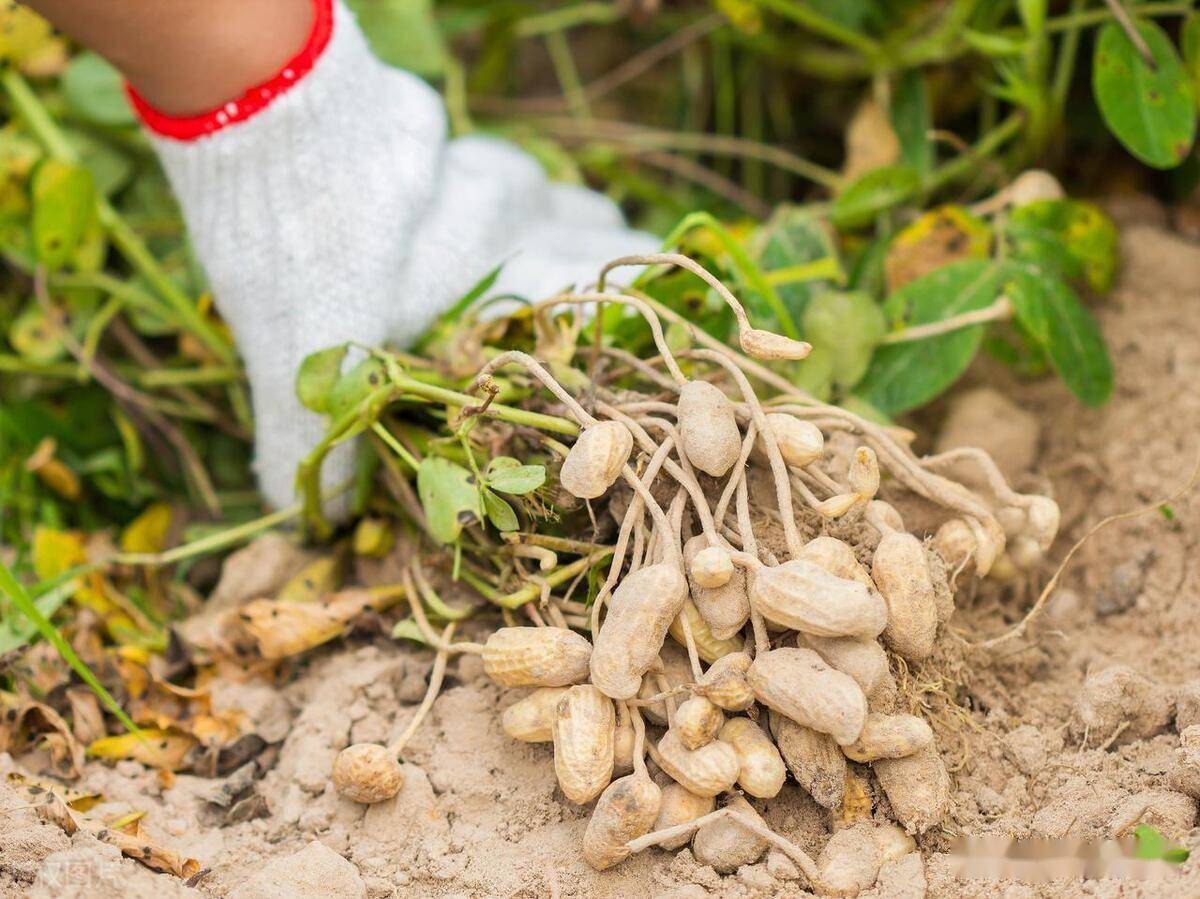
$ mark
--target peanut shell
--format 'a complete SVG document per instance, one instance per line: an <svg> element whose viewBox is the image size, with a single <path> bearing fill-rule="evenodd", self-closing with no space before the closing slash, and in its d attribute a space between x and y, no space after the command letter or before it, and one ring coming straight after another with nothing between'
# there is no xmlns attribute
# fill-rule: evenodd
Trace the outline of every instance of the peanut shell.
<svg viewBox="0 0 1200 899"><path fill-rule="evenodd" d="M774 435L784 462L790 467L803 468L819 460L824 450L824 436L816 425L787 413L773 412L766 415L766 420ZM760 458L766 458L765 444L761 435L756 439L755 454Z"/></svg>
<svg viewBox="0 0 1200 899"><path fill-rule="evenodd" d="M633 436L625 425L616 421L602 421L584 430L568 452L560 471L560 483L570 493L580 499L593 499L604 495L620 475L631 454L633 446Z"/></svg>
<svg viewBox="0 0 1200 899"><path fill-rule="evenodd" d="M949 805L951 785L949 775L935 745L931 743L923 749L911 755L894 759L881 759L872 763L872 768L892 807L893 814L909 833L922 833L942 820Z"/></svg>
<svg viewBox="0 0 1200 899"><path fill-rule="evenodd" d="M606 695L619 700L629 699L637 694L644 675L658 657L671 622L679 613L687 597L687 583L674 563L664 562L642 568L627 576L610 599L607 614L596 638L590 665L591 681Z"/></svg>
<svg viewBox="0 0 1200 899"><path fill-rule="evenodd" d="M889 674L889 665L886 653L877 640L857 637L822 637L799 634L797 646L813 649L830 666L852 677L868 698Z"/></svg>
<svg viewBox="0 0 1200 899"><path fill-rule="evenodd" d="M882 856L875 837L873 824L862 822L852 827L836 831L817 858L818 876L822 894L839 897L855 897L875 884L882 862Z"/></svg>
<svg viewBox="0 0 1200 899"><path fill-rule="evenodd" d="M771 728L781 755L797 783L822 807L832 810L841 806L845 792L847 761L841 749L831 736L796 723L782 715L773 712L770 717Z"/></svg>
<svg viewBox="0 0 1200 899"><path fill-rule="evenodd" d="M867 570L858 559L854 549L846 542L830 536L824 535L813 538L803 546L797 558L814 564L836 577L858 582L873 591L875 586Z"/></svg>
<svg viewBox="0 0 1200 899"><path fill-rule="evenodd" d="M566 628L548 627L506 627L495 631L488 639L482 654L484 670L493 681L506 687L547 686L566 686L583 682L588 678L592 647L586 638Z"/></svg>
<svg viewBox="0 0 1200 899"><path fill-rule="evenodd" d="M907 714L891 714L869 713L861 734L855 742L843 748L844 753L854 761L865 763L884 758L899 758L910 755L931 744L933 740L932 730L922 718Z"/></svg>
<svg viewBox="0 0 1200 899"><path fill-rule="evenodd" d="M714 810L716 800L711 796L699 796L690 792L683 786L676 782L669 782L662 789L662 799L658 817L652 829L658 831L696 820ZM677 850L692 840L692 833L659 843L660 847L669 851Z"/></svg>
<svg viewBox="0 0 1200 899"><path fill-rule="evenodd" d="M927 561L922 544L916 537L908 533L892 532L882 538L873 556L872 575L887 605L887 625L883 632L884 640L899 654L910 660L922 660L932 652L937 630L937 603Z"/></svg>
<svg viewBox="0 0 1200 899"><path fill-rule="evenodd" d="M337 791L346 798L356 802L369 804L385 801L395 796L403 785L404 777L398 761L384 746L370 743L357 743L341 751L335 759L332 771L332 780Z"/></svg>
<svg viewBox="0 0 1200 899"><path fill-rule="evenodd" d="M566 687L546 687L535 690L528 696L505 709L501 717L502 728L509 737L524 742L549 742L553 740L553 725L558 701L566 691Z"/></svg>
<svg viewBox="0 0 1200 899"><path fill-rule="evenodd" d="M714 477L725 476L739 458L741 449L741 436L732 402L720 389L707 381L693 380L684 385L680 392L677 408L677 418L682 450L693 466Z"/></svg>
<svg viewBox="0 0 1200 899"><path fill-rule="evenodd" d="M557 705L553 731L554 765L560 788L569 800L578 804L584 804L596 798L610 782L614 768L615 711L611 700L590 684L573 686L565 692Z"/></svg>
<svg viewBox="0 0 1200 899"><path fill-rule="evenodd" d="M761 799L771 799L780 792L787 775L787 768L775 744L759 725L745 717L737 717L726 721L719 734L719 739L733 746L738 755L740 766L738 783L747 794Z"/></svg>
<svg viewBox="0 0 1200 899"><path fill-rule="evenodd" d="M595 870L604 870L623 861L630 853L625 844L650 832L659 814L662 797L661 789L643 772L618 778L605 789L597 802L583 838L583 855L586 862Z"/></svg>
<svg viewBox="0 0 1200 899"><path fill-rule="evenodd" d="M733 712L744 711L754 704L755 697L746 680L746 673L753 660L747 653L738 651L716 660L704 674L694 691L698 695L706 697L718 707Z"/></svg>
<svg viewBox="0 0 1200 899"><path fill-rule="evenodd" d="M831 735L841 745L852 743L861 733L867 714L867 702L862 690L851 677L830 667L813 650L783 647L758 655L747 672L747 679L759 702L800 724Z"/></svg>
<svg viewBox="0 0 1200 899"><path fill-rule="evenodd" d="M688 750L682 743L674 730L669 730L658 742L656 761L665 773L689 791L699 796L713 797L731 788L738 778L739 764L737 754L733 747L721 741L714 741L696 750Z"/></svg>
<svg viewBox="0 0 1200 899"><path fill-rule="evenodd" d="M696 750L713 741L724 723L724 717L720 709L705 697L694 696L681 703L676 711L674 729L683 745L689 750Z"/></svg>
<svg viewBox="0 0 1200 899"><path fill-rule="evenodd" d="M699 657L706 662L712 663L730 653L740 651L744 643L738 635L723 639L717 639L709 628L707 623L692 602L689 600L684 602L679 614L672 622L669 629L670 636L680 645L686 647L686 638L680 619L686 616Z"/></svg>
<svg viewBox="0 0 1200 899"><path fill-rule="evenodd" d="M876 637L887 625L887 608L881 596L861 583L832 575L817 565L799 558L777 566L760 569L754 573L750 586L751 606L766 619L779 626L821 636L847 636Z"/></svg>
<svg viewBox="0 0 1200 899"><path fill-rule="evenodd" d="M710 866L719 873L730 874L744 865L754 864L763 854L769 845L766 840L731 818L723 818L704 825L698 829L693 839L692 851L698 863ZM743 796L734 796L725 806L767 827L760 815Z"/></svg>
<svg viewBox="0 0 1200 899"><path fill-rule="evenodd" d="M750 618L750 603L747 591L746 573L736 566L725 583L716 587L708 587L701 584L694 572L694 563L704 553L711 551L704 536L699 535L687 541L683 549L684 557L689 569L689 582L692 601L713 636L721 641L737 634Z"/></svg>

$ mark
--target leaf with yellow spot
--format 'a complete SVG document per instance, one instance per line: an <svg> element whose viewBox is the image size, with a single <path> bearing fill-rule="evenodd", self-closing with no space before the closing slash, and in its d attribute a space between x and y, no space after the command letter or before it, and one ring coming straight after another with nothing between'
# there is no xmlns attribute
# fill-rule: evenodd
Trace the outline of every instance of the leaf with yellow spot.
<svg viewBox="0 0 1200 899"><path fill-rule="evenodd" d="M24 796L32 800L36 800L48 793L52 793L64 802L71 809L81 812L86 812L104 800L101 793L79 790L47 780L13 771L8 773L7 778L8 783Z"/></svg>
<svg viewBox="0 0 1200 899"><path fill-rule="evenodd" d="M151 554L162 552L172 523L173 515L170 505L162 502L157 502L150 505L125 528L120 539L121 547L125 552Z"/></svg>
<svg viewBox="0 0 1200 899"><path fill-rule="evenodd" d="M957 260L972 258L987 258L992 244L992 231L988 224L960 206L946 205L925 213L898 233L889 246L885 261L885 274L889 292Z"/></svg>
<svg viewBox="0 0 1200 899"><path fill-rule="evenodd" d="M342 579L343 567L339 558L333 554L315 560L306 565L284 585L277 595L277 600L281 602L303 603L312 602L337 589Z"/></svg>
<svg viewBox="0 0 1200 899"><path fill-rule="evenodd" d="M199 741L192 735L175 730L159 729L143 729L140 734L124 734L103 738L90 744L87 749L87 754L92 757L110 760L134 760L149 767L174 771L182 770L188 766L190 753L199 745Z"/></svg>

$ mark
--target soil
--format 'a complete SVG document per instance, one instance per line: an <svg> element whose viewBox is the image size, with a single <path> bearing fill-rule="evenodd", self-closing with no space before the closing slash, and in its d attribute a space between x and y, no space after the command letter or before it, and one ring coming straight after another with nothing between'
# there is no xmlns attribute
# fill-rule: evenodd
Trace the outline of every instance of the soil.
<svg viewBox="0 0 1200 899"><path fill-rule="evenodd" d="M587 868L578 851L588 811L568 804L556 787L549 746L511 742L501 731L498 711L522 695L492 685L473 656L456 660L430 716L405 751L405 785L396 799L367 809L336 797L327 781L335 753L350 742L385 741L401 732L424 692L431 655L383 639L360 636L307 656L284 684L226 685L227 701L247 710L273 748L221 781L179 774L170 783L135 762L88 763L78 787L104 794L103 812L146 811L145 830L206 869L191 888L172 876L155 874L83 832L71 837L38 819L17 794L0 783L0 896L74 896L583 897L654 896L669 899L806 895L791 863L775 853L726 877L696 863L689 852L649 851L604 874ZM955 775L950 818L920 841L923 852L887 866L869 897L1200 896L1200 852L1159 880L1062 880L1041 884L956 879L943 849L960 833L1103 839L1147 822L1189 848L1200 848L1196 800L1171 788L1180 729L1200 718L1189 684L1200 681L1200 497L1173 502L1171 516L1151 514L1104 529L1083 549L1036 627L990 656L971 655L944 678L960 712L939 726L939 744ZM1098 310L1116 362L1117 386L1111 404L1097 411L1081 407L1056 380L1024 382L983 362L962 390L987 382L1039 422L1034 469L1018 477L1026 487L1048 487L1064 508L1063 535L1049 556L1056 560L1093 522L1170 494L1188 478L1200 447L1200 247L1159 227L1160 210L1143 203L1125 205L1122 285ZM1037 592L1019 584L961 597L951 628L966 642L994 636L1018 619ZM816 855L828 837L825 813L790 782L777 799L757 804L768 824ZM953 414L953 398L917 423L935 430ZM0 770L37 774L36 760L0 757ZM1080 703L1084 678L1119 664L1131 667L1093 681Z"/></svg>

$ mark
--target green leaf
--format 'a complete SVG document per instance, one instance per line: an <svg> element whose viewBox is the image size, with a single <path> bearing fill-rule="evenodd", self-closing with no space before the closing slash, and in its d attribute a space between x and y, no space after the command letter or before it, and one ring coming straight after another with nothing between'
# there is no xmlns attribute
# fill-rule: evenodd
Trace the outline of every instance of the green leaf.
<svg viewBox="0 0 1200 899"><path fill-rule="evenodd" d="M58 270L69 260L83 236L95 208L96 195L92 177L85 167L46 158L34 171L31 187L33 206L31 228L35 253L39 261L51 270Z"/></svg>
<svg viewBox="0 0 1200 899"><path fill-rule="evenodd" d="M1184 67L1192 81L1194 91L1200 102L1200 12L1193 12L1184 21L1180 30L1180 40Z"/></svg>
<svg viewBox="0 0 1200 899"><path fill-rule="evenodd" d="M773 286L794 320L799 321L808 302L814 294L844 281L845 277L837 249L827 226L810 211L783 205L757 233L754 240L757 261L765 277ZM775 317L764 303L757 303L756 325L770 328L775 322Z"/></svg>
<svg viewBox="0 0 1200 899"><path fill-rule="evenodd" d="M519 522L515 512L510 504L490 490L485 490L483 494L483 503L488 520L500 531L505 532L518 530Z"/></svg>
<svg viewBox="0 0 1200 899"><path fill-rule="evenodd" d="M337 419L363 400L378 387L384 384L386 377L383 361L372 356L364 359L339 377L328 395L326 412L330 417Z"/></svg>
<svg viewBox="0 0 1200 899"><path fill-rule="evenodd" d="M1066 278L1085 281L1092 289L1102 293L1111 289L1116 274L1119 258L1118 234L1115 224L1096 205L1071 199L1035 201L1013 210L1005 232L1010 245L1010 255L1019 260L1035 263Z"/></svg>
<svg viewBox="0 0 1200 899"><path fill-rule="evenodd" d="M296 380L296 392L301 403L307 408L315 412L324 413L329 411L330 397L341 375L341 368L348 349L347 344L344 344L310 354L304 358L298 370Z"/></svg>
<svg viewBox="0 0 1200 899"><path fill-rule="evenodd" d="M1134 156L1151 167L1166 169L1179 165L1188 155L1194 142L1196 127L1196 98L1195 89L1170 39L1158 25L1145 21L1136 22L1137 29L1148 45L1156 63L1154 68L1149 67L1116 22L1110 21L1101 28L1096 45L1093 68L1093 90L1102 115L1109 129Z"/></svg>
<svg viewBox="0 0 1200 899"><path fill-rule="evenodd" d="M855 392L887 415L895 415L923 405L949 387L965 370L977 352L984 333L984 326L976 325L927 339L882 346L877 350L867 374ZM909 326L941 321L963 313L988 307L999 294L1003 276L998 264L986 260L969 259L956 262L906 284L889 297L884 308L893 322Z"/></svg>
<svg viewBox="0 0 1200 899"><path fill-rule="evenodd" d="M895 165L876 168L866 173L846 188L834 201L829 217L834 225L842 229L855 229L870 225L877 215L906 201L916 193L920 185L920 177L915 169L908 165Z"/></svg>
<svg viewBox="0 0 1200 899"><path fill-rule="evenodd" d="M1018 10L1026 31L1031 35L1040 35L1044 29L1047 9L1047 0L1018 0Z"/></svg>
<svg viewBox="0 0 1200 899"><path fill-rule="evenodd" d="M86 132L72 129L64 132L67 139L77 154L80 162L92 175L96 190L102 196L111 196L127 184L134 171L134 166L127 155L109 143L94 137Z"/></svg>
<svg viewBox="0 0 1200 899"><path fill-rule="evenodd" d="M457 540L464 526L483 519L483 513L479 485L470 471L442 457L429 456L422 461L417 474L418 494L425 512L430 529L437 540L444 544L452 543Z"/></svg>
<svg viewBox="0 0 1200 899"><path fill-rule="evenodd" d="M827 291L811 300L804 316L803 327L804 337L815 346L828 350L832 357L831 374L834 383L845 388L853 387L866 372L877 344L887 331L887 323L883 312L878 303L866 293Z"/></svg>
<svg viewBox="0 0 1200 899"><path fill-rule="evenodd" d="M91 124L114 127L136 125L136 117L124 89L123 79L119 72L99 55L89 51L84 51L73 58L60 78L64 97L70 112Z"/></svg>
<svg viewBox="0 0 1200 899"><path fill-rule="evenodd" d="M1031 265L1011 262L1005 265L1006 284L1004 289L1013 306L1018 320L1032 338L1044 348L1052 364L1069 388L1087 405L1100 406L1110 397L1113 385L1112 364L1098 326L1066 282Z"/></svg>
<svg viewBox="0 0 1200 899"><path fill-rule="evenodd" d="M908 69L897 80L893 94L891 108L892 125L901 146L901 159L920 175L924 176L932 170L935 159L933 145L929 138L932 122L925 82L920 69Z"/></svg>
<svg viewBox="0 0 1200 899"><path fill-rule="evenodd" d="M388 64L411 71L423 77L434 77L445 71L446 53L442 36L434 17L432 0L348 0L348 4L355 14L374 53Z"/></svg>
<svg viewBox="0 0 1200 899"><path fill-rule="evenodd" d="M1187 860L1190 854L1188 850L1173 843L1155 828L1149 825L1141 824L1134 829L1135 845L1134 856L1139 859L1148 860L1160 860L1177 864Z"/></svg>
<svg viewBox="0 0 1200 899"><path fill-rule="evenodd" d="M37 624L23 616L17 611L4 620L0 620L0 657L27 644L38 631ZM79 585L74 579L50 589L35 599L35 603L43 618L49 620L66 601L75 593Z"/></svg>
<svg viewBox="0 0 1200 899"><path fill-rule="evenodd" d="M420 628L412 617L408 617L397 622L394 627L391 636L396 639L406 639L428 647L429 645Z"/></svg>
<svg viewBox="0 0 1200 899"><path fill-rule="evenodd" d="M499 457L490 463L485 473L485 479L489 488L502 492L517 495L529 493L541 487L547 477L545 467L541 465L523 465L509 457Z"/></svg>
<svg viewBox="0 0 1200 899"><path fill-rule="evenodd" d="M11 325L8 337L10 343L22 357L31 361L41 363L53 362L65 355L66 350L60 329L48 319L40 307L30 304L16 318Z"/></svg>

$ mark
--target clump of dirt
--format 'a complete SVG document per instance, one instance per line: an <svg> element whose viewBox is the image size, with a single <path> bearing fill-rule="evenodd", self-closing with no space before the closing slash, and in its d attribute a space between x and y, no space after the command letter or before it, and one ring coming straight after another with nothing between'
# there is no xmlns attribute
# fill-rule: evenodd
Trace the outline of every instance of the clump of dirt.
<svg viewBox="0 0 1200 899"><path fill-rule="evenodd" d="M334 757L349 743L392 741L406 728L423 696L433 654L384 640L356 640L309 654L287 685L224 683L215 692L254 716L272 748L221 780L178 775L169 781L133 762L87 764L77 787L102 794L106 811L145 810L145 830L163 845L200 861L205 870L187 882L150 872L90 835L66 836L13 791L0 786L0 894L282 896L660 897L666 899L808 895L793 862L775 850L725 876L698 862L690 850L645 852L602 874L586 866L579 852L589 812L565 802L556 784L549 745L517 743L504 735L497 712L522 696L492 684L474 655L454 659L430 715L405 749L404 784L396 798L366 808L339 797L328 781ZM1183 896L1200 894L1200 859L1185 862L1164 881L1062 881L1037 885L957 880L943 850L960 833L1104 839L1146 822L1191 849L1200 845L1187 765L1195 761L1177 732L1198 721L1200 567L1193 561L1200 528L1200 502L1186 497L1163 512L1112 526L1084 547L1041 617L1023 637L986 654L966 646L1002 633L1022 616L1037 593L1022 576L959 601L950 629L960 639L900 685L904 694L936 714L939 745L954 777L949 818L920 839L925 864L912 854L885 866L869 896ZM1007 371L983 365L972 376L1018 408L1021 426L1008 455L1028 454L1031 418L1040 424L1035 468L1017 474L1017 490L1049 490L1063 508L1063 533L1049 558L1057 558L1095 521L1167 495L1186 479L1200 450L1200 248L1152 225L1131 225L1122 236L1125 266L1121 287L1099 313L1116 360L1117 388L1109 406L1089 411L1071 400L1059 382L1018 383ZM828 838L828 812L790 781L776 798L755 804L768 825L817 858ZM945 409L934 409L927 419L933 433ZM5 774L18 765L0 755Z"/></svg>

